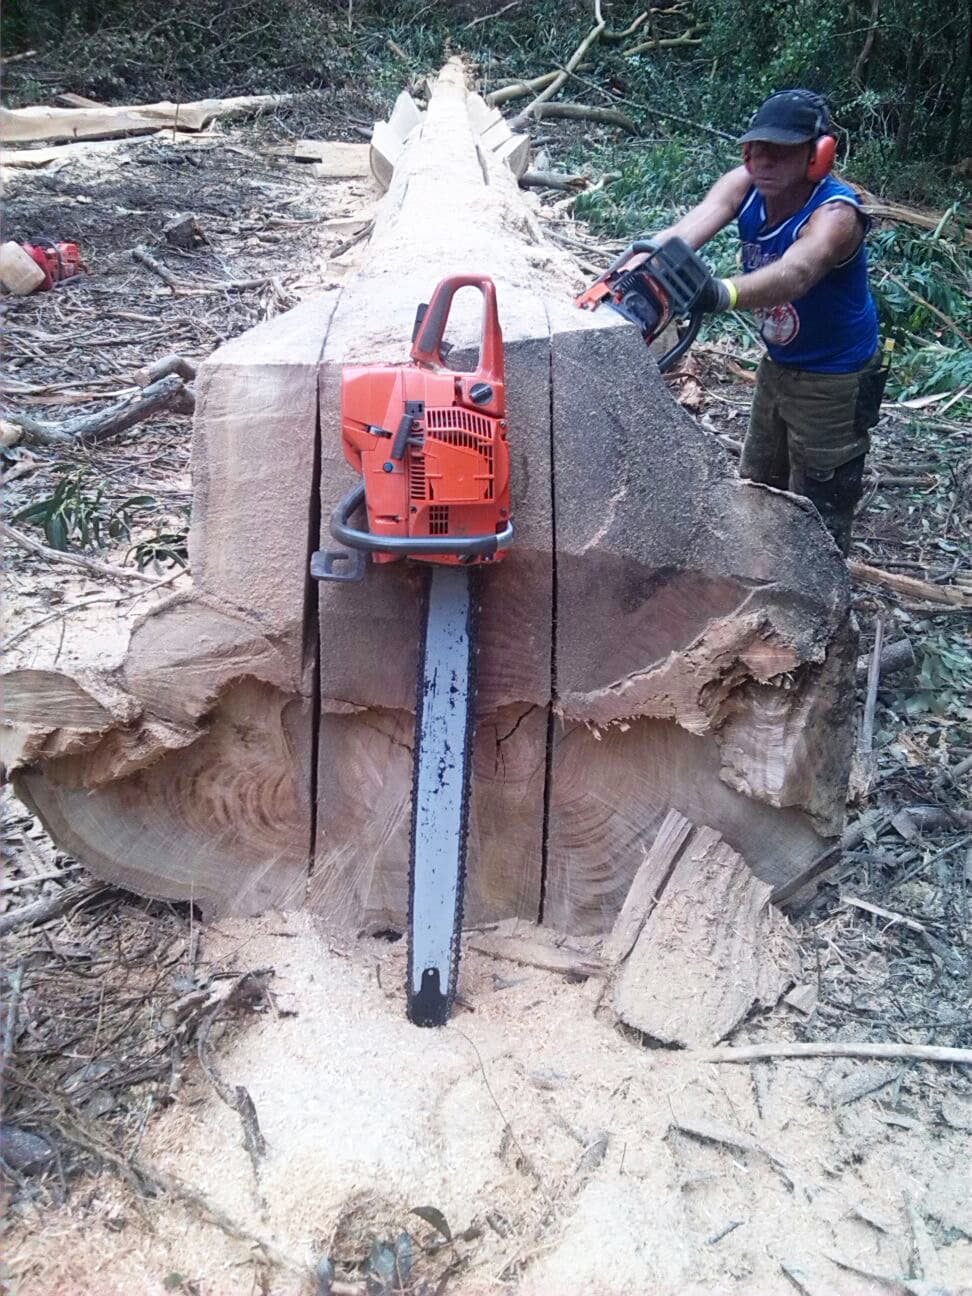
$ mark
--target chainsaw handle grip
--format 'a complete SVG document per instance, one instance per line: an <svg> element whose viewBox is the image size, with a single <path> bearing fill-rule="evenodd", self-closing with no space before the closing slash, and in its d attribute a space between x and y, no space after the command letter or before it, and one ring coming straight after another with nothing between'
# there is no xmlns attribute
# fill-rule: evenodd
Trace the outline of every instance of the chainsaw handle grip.
<svg viewBox="0 0 972 1296"><path fill-rule="evenodd" d="M440 350L455 293L462 287L477 287L483 295L483 315L478 368L470 381L503 382L503 352L497 305L495 285L489 276L471 274L448 277L438 284L420 325L419 333L411 348L411 359L417 363L442 368L446 366Z"/></svg>
<svg viewBox="0 0 972 1296"><path fill-rule="evenodd" d="M493 555L499 550L509 547L514 537L513 521L507 521L500 532L468 536L409 536L399 537L383 536L351 526L350 516L366 502L366 487L360 482L342 498L332 513L329 524L332 537L350 549L392 554L399 557L416 556L450 555L462 558ZM311 573L319 577L320 571L316 570Z"/></svg>

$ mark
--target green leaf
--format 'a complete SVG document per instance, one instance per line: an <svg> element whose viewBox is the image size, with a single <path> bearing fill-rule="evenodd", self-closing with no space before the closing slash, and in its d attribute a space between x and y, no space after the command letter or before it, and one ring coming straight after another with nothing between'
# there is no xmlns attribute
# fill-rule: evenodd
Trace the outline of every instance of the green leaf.
<svg viewBox="0 0 972 1296"><path fill-rule="evenodd" d="M452 1234L448 1223L443 1213L433 1206L419 1206L411 1209L410 1213L416 1214L440 1233L446 1241L452 1241Z"/></svg>
<svg viewBox="0 0 972 1296"><path fill-rule="evenodd" d="M48 519L44 528L47 541L52 548L65 552L68 548L68 529L62 515L58 513Z"/></svg>

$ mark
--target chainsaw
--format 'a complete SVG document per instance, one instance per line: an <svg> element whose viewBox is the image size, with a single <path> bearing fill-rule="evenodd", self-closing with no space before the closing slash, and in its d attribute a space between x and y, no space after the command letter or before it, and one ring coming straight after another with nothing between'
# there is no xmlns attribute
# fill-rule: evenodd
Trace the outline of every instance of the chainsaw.
<svg viewBox="0 0 972 1296"><path fill-rule="evenodd" d="M595 310L603 303L637 326L649 346L671 323L688 318L687 326L674 346L658 360L658 368L664 373L688 350L698 333L704 313L700 304L701 294L711 276L707 266L682 239L672 238L660 245L648 240L636 241L583 293L574 300L581 309Z"/></svg>
<svg viewBox="0 0 972 1296"><path fill-rule="evenodd" d="M408 936L407 1015L418 1026L442 1025L448 1019L458 976L475 707L477 569L501 560L512 540L503 348L493 281L483 275L449 277L438 284L429 304L418 307L409 364L346 366L342 374L341 419L344 456L363 479L341 499L330 519L330 533L343 547L313 553L310 573L319 580L356 581L365 575L368 554L376 564L408 559L428 565L414 744ZM456 290L477 287L484 298L478 368L472 372L450 370L445 365L443 338ZM364 526L353 517L364 508Z"/></svg>
<svg viewBox="0 0 972 1296"><path fill-rule="evenodd" d="M77 244L38 237L35 241L21 244L24 250L35 262L44 273L44 281L38 285L39 290L50 290L58 283L79 273L87 271L87 267L81 258L80 250Z"/></svg>

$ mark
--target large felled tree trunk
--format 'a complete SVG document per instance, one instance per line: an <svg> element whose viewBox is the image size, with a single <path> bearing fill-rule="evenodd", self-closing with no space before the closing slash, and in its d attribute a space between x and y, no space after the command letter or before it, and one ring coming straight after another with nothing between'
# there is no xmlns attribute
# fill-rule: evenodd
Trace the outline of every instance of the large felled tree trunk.
<svg viewBox="0 0 972 1296"><path fill-rule="evenodd" d="M306 576L310 550L328 542L327 515L355 479L340 450L339 399L343 364L406 360L416 307L448 273L488 273L495 279L504 336L516 545L481 581L479 687L466 908L469 922L518 915L577 932L608 930L661 821L670 809L717 831L765 882L792 878L840 828L850 750L854 648L846 568L811 505L783 493L737 481L720 445L674 403L637 331L603 310L592 317L573 308L577 271L545 241L507 168L478 144L461 69L450 64L398 157L361 273L346 287L243 335L202 366L194 434L193 593L151 611L111 670L36 663L14 674L9 757L19 787L63 843L100 874L150 894L197 899L210 914L303 904L349 931L403 924L406 910L415 686L420 632L419 570L413 564L374 565L361 585L313 585ZM480 321L461 316L450 329L454 357L470 356Z"/></svg>

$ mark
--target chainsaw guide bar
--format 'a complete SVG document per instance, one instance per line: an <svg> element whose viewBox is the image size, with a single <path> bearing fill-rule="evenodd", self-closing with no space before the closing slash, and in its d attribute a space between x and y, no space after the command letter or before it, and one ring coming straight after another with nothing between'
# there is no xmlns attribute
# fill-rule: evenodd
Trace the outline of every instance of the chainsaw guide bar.
<svg viewBox="0 0 972 1296"><path fill-rule="evenodd" d="M413 779L409 895L409 932L407 992L407 1016L417 1026L440 1026L448 1020L455 994L459 963L473 742L475 727L476 608L475 572L461 567L434 566L427 582L426 611L418 681Z"/></svg>

